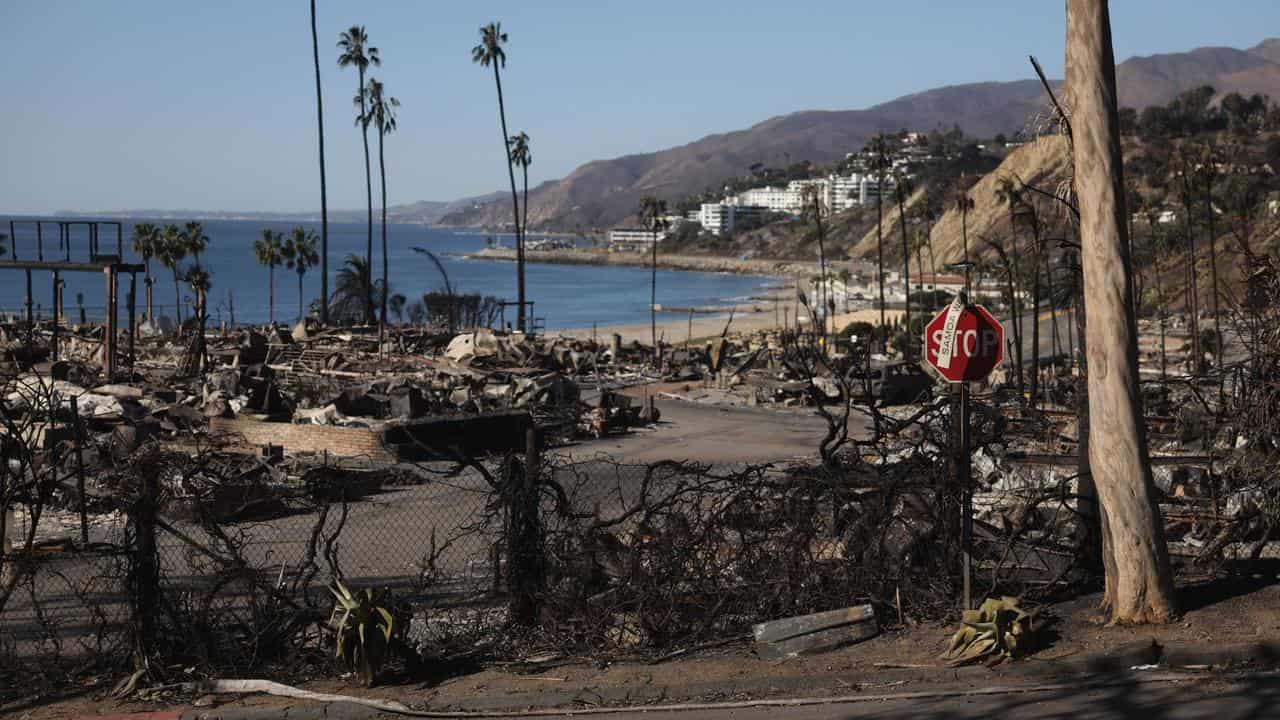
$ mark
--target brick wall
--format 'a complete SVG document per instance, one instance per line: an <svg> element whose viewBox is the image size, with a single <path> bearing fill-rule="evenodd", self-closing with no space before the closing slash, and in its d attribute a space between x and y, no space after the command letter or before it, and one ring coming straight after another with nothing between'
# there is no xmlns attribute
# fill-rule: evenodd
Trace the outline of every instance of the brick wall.
<svg viewBox="0 0 1280 720"><path fill-rule="evenodd" d="M212 418L211 423L211 432L218 435L241 436L246 449L255 451L266 444L281 445L286 453L307 452L322 453L327 450L330 454L338 457L361 458L385 462L395 462L395 457L383 444L383 432L379 430L270 422L243 419Z"/></svg>

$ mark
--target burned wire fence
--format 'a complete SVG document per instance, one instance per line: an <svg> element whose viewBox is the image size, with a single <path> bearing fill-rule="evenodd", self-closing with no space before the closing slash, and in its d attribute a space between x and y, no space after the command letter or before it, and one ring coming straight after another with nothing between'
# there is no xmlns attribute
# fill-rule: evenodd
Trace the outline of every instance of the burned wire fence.
<svg viewBox="0 0 1280 720"><path fill-rule="evenodd" d="M574 653L655 653L740 637L757 622L869 602L888 625L941 619L955 613L962 583L961 488L955 479L949 402L871 410L874 433L853 439L823 462L719 466L680 461L637 464L543 448L536 432L523 439L524 449L495 457L414 463L336 461L324 456L245 455L242 442L195 432L179 441L102 445L72 430L53 449L11 442L5 488L8 525L0 613L0 666L15 679L54 662L69 669L127 664L163 678L179 666L206 675L261 674L293 675L332 664L332 583L389 590L411 621L406 640L418 657L517 657L539 647ZM1005 414L987 396L976 402L973 430L974 592L1047 599L1090 580L1081 548L1087 546L1089 501L1078 496L1074 468L1037 464L1023 450L1055 431L1042 417L1018 416L1014 433ZM77 452L104 467L79 490Z"/></svg>

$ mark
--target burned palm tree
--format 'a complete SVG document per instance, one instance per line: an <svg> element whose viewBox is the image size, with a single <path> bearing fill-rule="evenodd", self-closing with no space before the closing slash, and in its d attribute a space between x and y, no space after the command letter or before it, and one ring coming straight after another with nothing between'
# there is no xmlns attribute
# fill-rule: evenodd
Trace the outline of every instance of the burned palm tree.
<svg viewBox="0 0 1280 720"><path fill-rule="evenodd" d="M868 147L870 155L870 167L876 178L877 240L877 272L879 296L881 349L882 354L887 351L887 338L888 334L886 317L884 283L885 279L883 243L883 203L885 186L891 165L887 139L883 133L877 133Z"/></svg>
<svg viewBox="0 0 1280 720"><path fill-rule="evenodd" d="M904 312L904 328L906 332L906 341L903 346L904 361L911 362L913 335L911 330L910 299L910 285L909 270L911 250L907 227L906 202L914 191L914 185L910 178L904 174L896 173L894 179L894 191L895 201L898 208L903 251Z"/></svg>
<svg viewBox="0 0 1280 720"><path fill-rule="evenodd" d="M652 234L651 251L651 301L650 305L651 323L651 339L653 346L655 367L660 363L660 349L658 343L656 329L656 274L657 250L660 239L659 235L665 228L666 202L651 196L642 198L639 213L642 226L650 230Z"/></svg>
<svg viewBox="0 0 1280 720"><path fill-rule="evenodd" d="M310 0L310 15L313 52L313 63L316 92L318 133L321 215L320 251L321 285L320 308L320 319L322 323L329 323L328 304L328 233L327 210L327 188L325 162L323 108L318 39L316 20L316 1Z"/></svg>

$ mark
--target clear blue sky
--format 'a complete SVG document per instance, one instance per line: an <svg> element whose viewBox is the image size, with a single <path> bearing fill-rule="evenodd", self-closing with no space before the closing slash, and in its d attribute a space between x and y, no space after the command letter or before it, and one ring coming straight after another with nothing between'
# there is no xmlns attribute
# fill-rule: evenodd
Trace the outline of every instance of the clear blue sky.
<svg viewBox="0 0 1280 720"><path fill-rule="evenodd" d="M867 2L844 0L704 2L700 0L335 1L319 0L319 13L331 208L363 207L363 160L350 104L357 82L354 72L336 67L335 37L353 23L364 24L385 62L375 73L402 102L398 132L387 140L390 202L456 198L501 189L505 184L492 75L469 62L479 25L497 18L510 36L505 84L511 132L523 129L532 137L531 183L562 176L585 161L659 149L796 110L861 108L938 85L1030 77L1026 56L1034 52L1054 76L1061 75L1064 17L1062 0L975 0L963 2ZM313 75L307 0L4 0L5 43L0 44L0 213L133 208L271 210L317 209ZM1247 47L1280 30L1280 1L1118 0L1112 3L1117 57L1183 50L1205 45Z"/></svg>

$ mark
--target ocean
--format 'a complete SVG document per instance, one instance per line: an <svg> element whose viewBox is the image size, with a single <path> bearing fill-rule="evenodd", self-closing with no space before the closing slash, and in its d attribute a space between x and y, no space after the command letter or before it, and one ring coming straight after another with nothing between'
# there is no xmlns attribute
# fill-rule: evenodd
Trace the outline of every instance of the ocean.
<svg viewBox="0 0 1280 720"><path fill-rule="evenodd" d="M549 331L649 321L649 270L629 267L527 264L526 291L536 317L543 318ZM464 257L484 247L487 235L441 228L388 224L389 279L392 292L404 294L410 302L427 292L444 288L440 275L429 259L411 248L424 247L439 256L457 292L491 295L512 301L516 300L516 270L514 262ZM256 262L251 247L266 228L287 233L299 224L319 232L319 223L236 220L203 220L210 243L201 264L213 273L209 309L212 324L230 319L232 303L236 323L265 323L268 318L268 270ZM739 275L658 270L657 302L668 308L727 306L765 293L774 279ZM65 273L64 310L73 321L78 318L77 294L82 295L86 318L103 318L105 279L93 273ZM335 276L347 254L364 254L367 231L364 224L329 223L330 275ZM278 322L293 322L298 314L297 276L283 266L275 269L275 317ZM0 270L0 315L23 315L25 284L21 270ZM175 300L171 273L152 260L156 314L172 315ZM49 272L34 272L33 302L40 317L52 317L52 278ZM35 229L29 225L17 229L16 245L21 259L35 257ZM318 297L320 284L318 267L303 277L304 305ZM87 259L85 227L76 227L72 237L73 259ZM44 246L47 258L57 253L57 227L45 225ZM374 276L381 277L380 227L374 223ZM125 255L131 261L138 262L128 248L133 221L124 221ZM122 281L120 294L121 322L125 319L128 279ZM145 291L140 274L137 291L138 313L145 311ZM100 244L114 248L114 233L103 226ZM7 234L9 217L0 217L0 231ZM510 234L499 239L511 247ZM4 241L9 248L16 242L13 238ZM160 226L166 221L147 220Z"/></svg>

